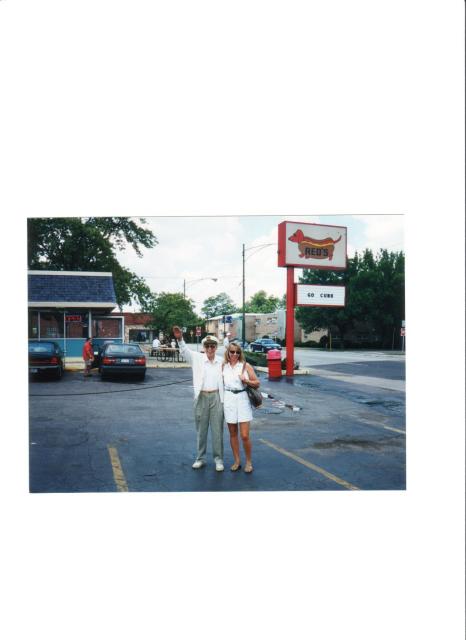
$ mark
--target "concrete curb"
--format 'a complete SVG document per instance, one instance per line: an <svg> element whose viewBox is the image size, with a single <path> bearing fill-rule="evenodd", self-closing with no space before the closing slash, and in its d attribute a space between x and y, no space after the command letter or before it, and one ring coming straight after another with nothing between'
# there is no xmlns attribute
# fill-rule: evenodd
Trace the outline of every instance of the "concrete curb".
<svg viewBox="0 0 466 640"><path fill-rule="evenodd" d="M301 369L297 370L294 370L294 375L310 375L311 371L307 369ZM254 369L261 372L268 373L268 367L254 366ZM286 374L285 370L282 370L282 376L286 376Z"/></svg>
<svg viewBox="0 0 466 640"><path fill-rule="evenodd" d="M187 363L173 363L167 362L165 363L147 363L147 369L162 369L169 368L167 369L186 368L190 368L190 365ZM84 363L74 362L70 362L68 365L65 360L65 371L76 372L80 372L84 371ZM93 370L96 371L96 369Z"/></svg>

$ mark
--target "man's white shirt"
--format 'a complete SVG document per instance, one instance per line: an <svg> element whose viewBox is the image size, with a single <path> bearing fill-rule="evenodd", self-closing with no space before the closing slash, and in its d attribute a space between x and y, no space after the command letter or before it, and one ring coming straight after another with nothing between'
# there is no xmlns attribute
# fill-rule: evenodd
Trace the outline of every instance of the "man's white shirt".
<svg viewBox="0 0 466 640"><path fill-rule="evenodd" d="M221 402L223 403L224 391L222 367L222 359L217 355L211 363L205 353L195 352L189 349L184 340L179 340L178 343L180 348L180 352L187 362L191 364L193 373L193 384L195 401L202 390L212 390L218 388Z"/></svg>

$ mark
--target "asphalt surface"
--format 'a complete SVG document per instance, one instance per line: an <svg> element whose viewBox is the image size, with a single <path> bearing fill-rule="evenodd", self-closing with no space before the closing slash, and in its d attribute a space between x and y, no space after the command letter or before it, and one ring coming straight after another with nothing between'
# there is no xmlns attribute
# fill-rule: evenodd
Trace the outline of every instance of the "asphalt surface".
<svg viewBox="0 0 466 640"><path fill-rule="evenodd" d="M405 393L359 383L356 375L351 383L317 375L307 375L273 381L261 372L261 390L268 395L251 424L254 472L250 474L229 472L232 461L228 432L225 427L225 473L216 472L211 457L209 440L207 467L197 471L190 469L195 456L196 437L193 416L192 378L190 369L148 369L145 382L115 380L102 382L97 374L86 380L80 372L67 372L61 381L32 381L29 386L30 432L30 492L198 491L377 490L405 489ZM391 364L377 372L381 375L403 377L403 365L397 371ZM349 370L345 364L345 373L359 372L358 365Z"/></svg>

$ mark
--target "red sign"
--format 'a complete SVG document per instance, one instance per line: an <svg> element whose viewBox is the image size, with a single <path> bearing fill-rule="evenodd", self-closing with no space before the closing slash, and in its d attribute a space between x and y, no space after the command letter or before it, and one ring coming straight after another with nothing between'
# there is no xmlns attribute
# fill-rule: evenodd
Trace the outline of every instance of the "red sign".
<svg viewBox="0 0 466 640"><path fill-rule="evenodd" d="M201 327L196 327L196 337L200 337L201 335Z"/></svg>
<svg viewBox="0 0 466 640"><path fill-rule="evenodd" d="M66 315L65 318L67 322L81 322L82 320L82 316L80 315Z"/></svg>

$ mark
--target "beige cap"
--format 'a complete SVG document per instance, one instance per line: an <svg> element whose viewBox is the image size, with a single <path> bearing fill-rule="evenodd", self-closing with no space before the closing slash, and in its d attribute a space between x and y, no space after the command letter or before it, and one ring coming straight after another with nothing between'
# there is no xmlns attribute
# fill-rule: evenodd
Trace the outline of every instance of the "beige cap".
<svg viewBox="0 0 466 640"><path fill-rule="evenodd" d="M211 335L207 335L202 341L202 345L204 345L207 343L214 343L217 347L218 345L218 341L216 337Z"/></svg>

